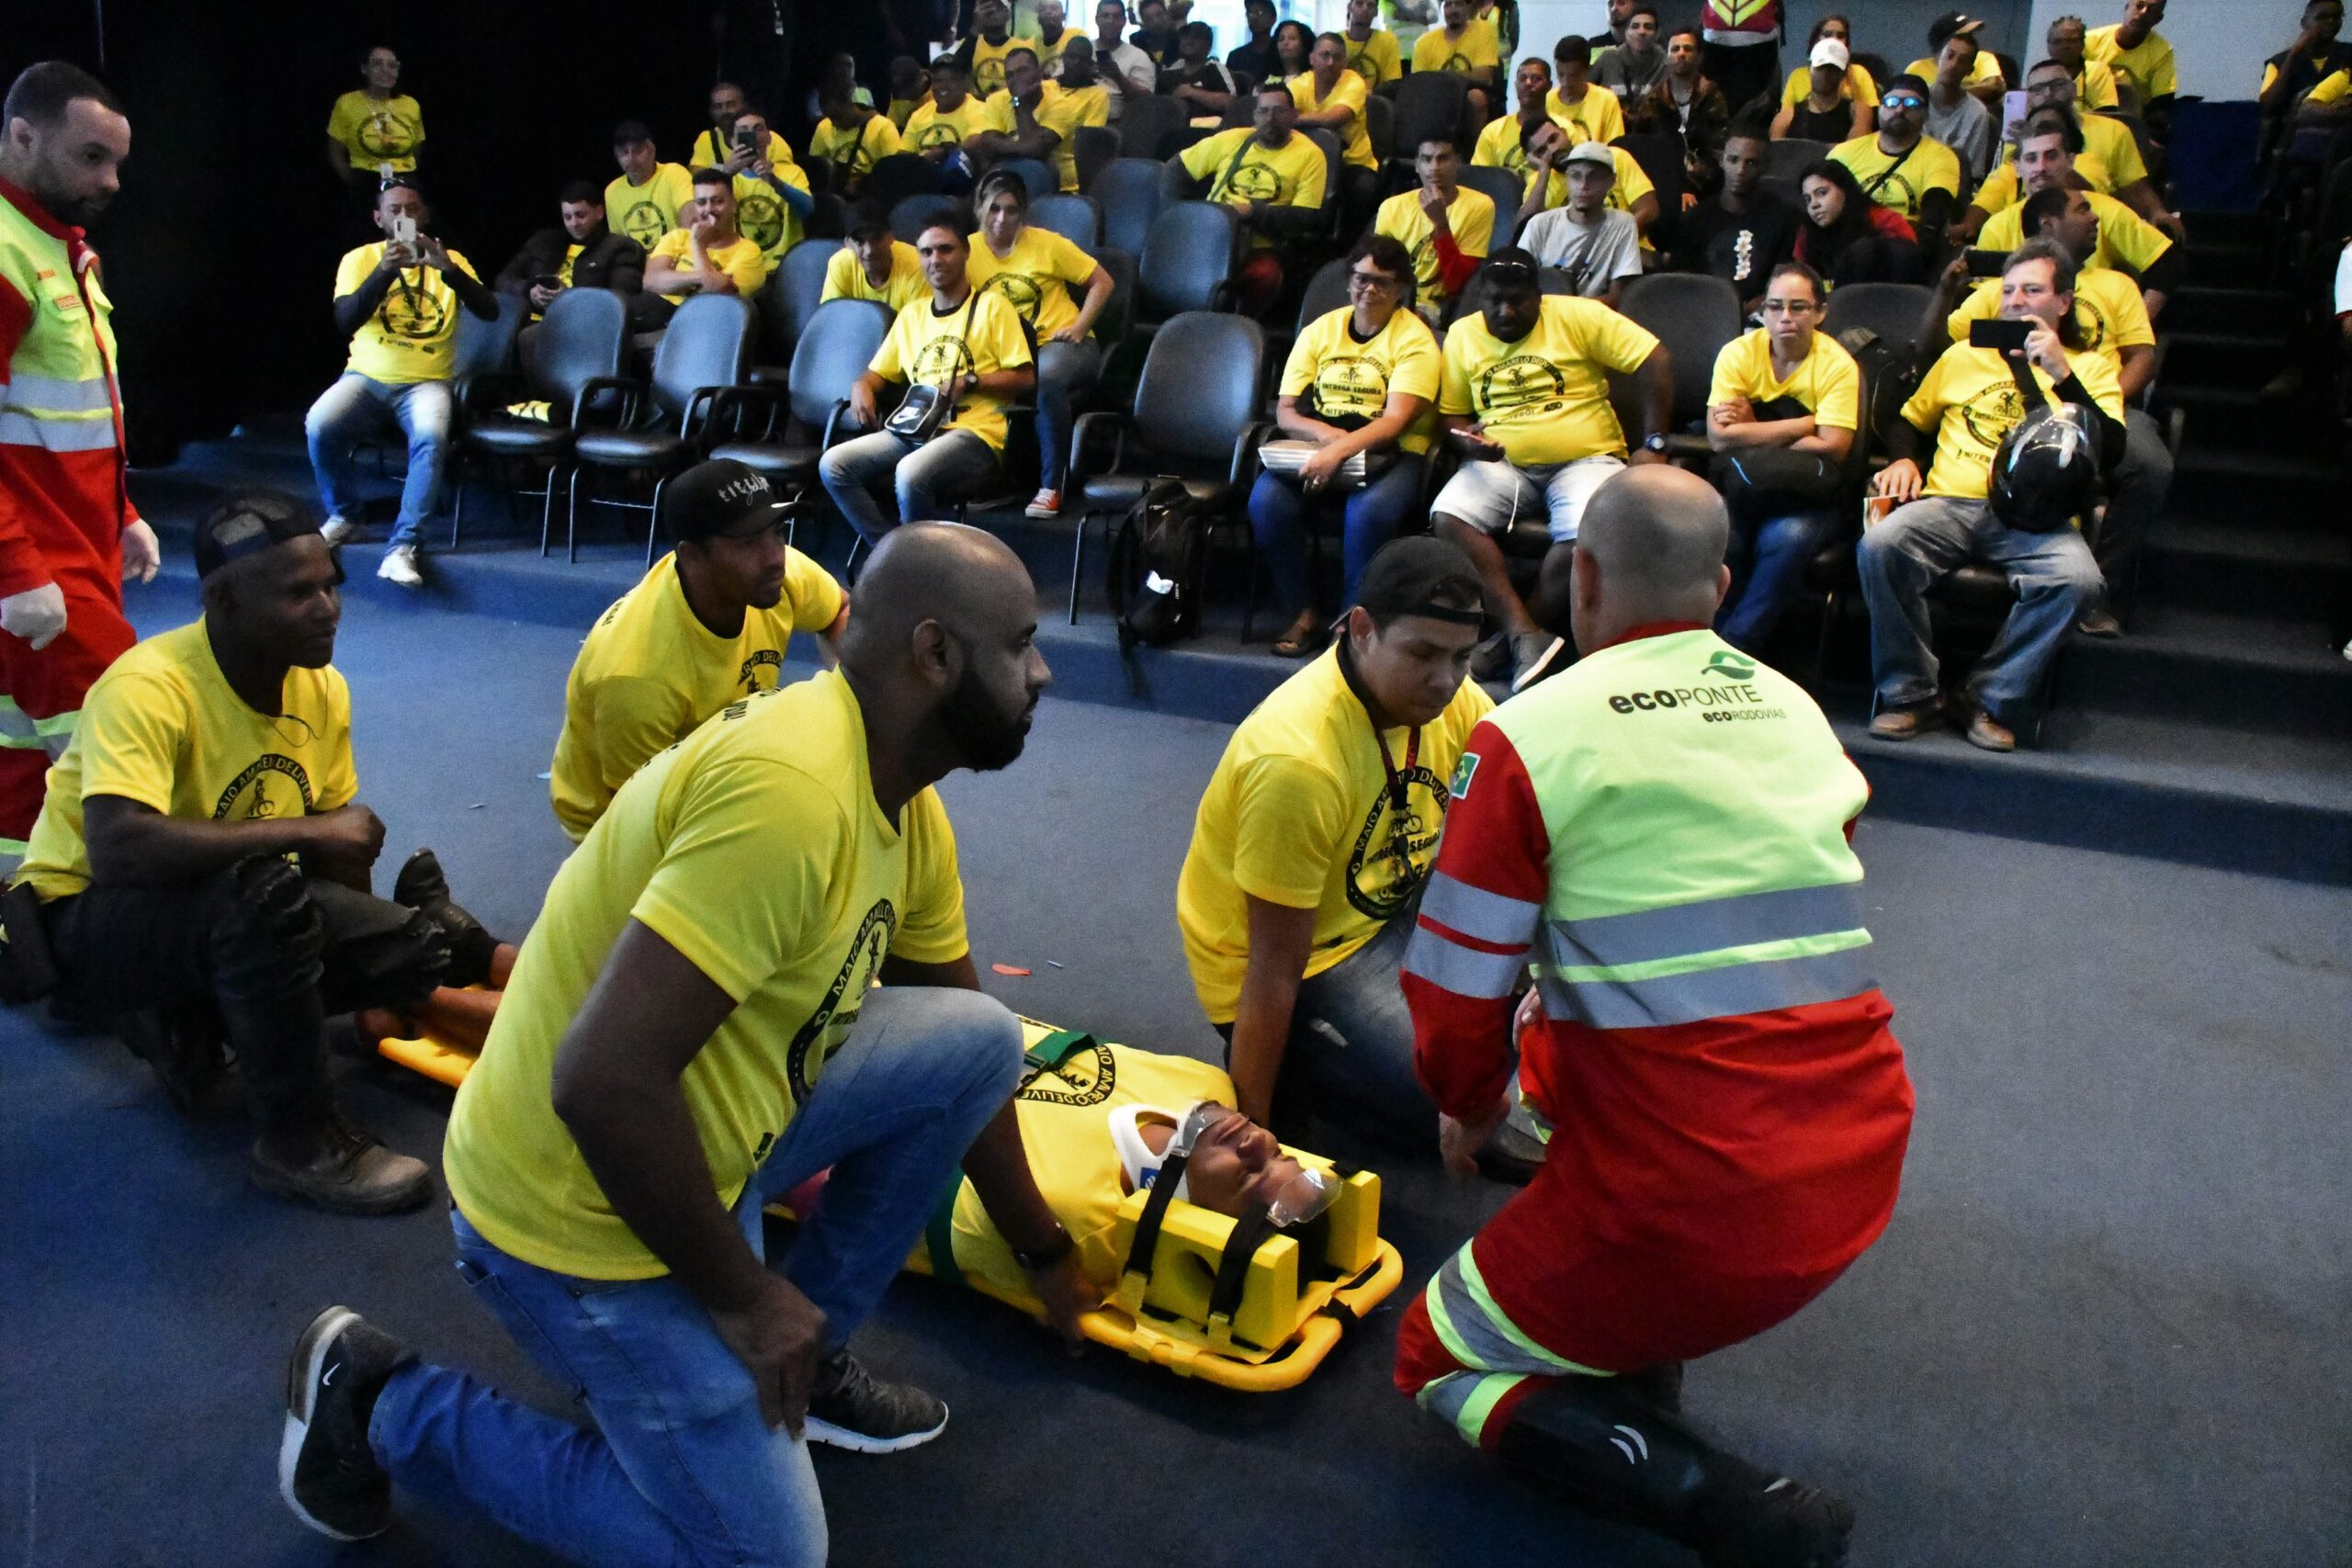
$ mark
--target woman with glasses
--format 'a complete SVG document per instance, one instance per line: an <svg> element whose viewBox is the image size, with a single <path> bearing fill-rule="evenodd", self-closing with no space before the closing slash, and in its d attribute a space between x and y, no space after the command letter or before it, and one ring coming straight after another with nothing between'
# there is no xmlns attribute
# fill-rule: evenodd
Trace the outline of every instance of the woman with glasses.
<svg viewBox="0 0 2352 1568"><path fill-rule="evenodd" d="M1841 470L1859 430L1860 378L1856 361L1837 341L1818 330L1826 299L1819 274L1793 260L1772 270L1760 310L1763 323L1725 345L1714 362L1706 431L1715 456L1711 477L1730 505L1732 584L1718 616L1717 630L1732 645L1754 654L1803 588L1806 565L1838 530L1845 488Z"/></svg>
<svg viewBox="0 0 2352 1568"><path fill-rule="evenodd" d="M976 189L979 230L971 235L967 274L978 289L999 292L1012 304L1033 338L1037 368L1035 396L1041 487L1024 510L1031 518L1050 519L1060 515L1064 476L1074 423L1073 399L1091 389L1099 377L1102 355L1091 334L1114 288L1110 274L1073 242L1055 232L1026 224L1030 196L1022 177L1009 169L984 175ZM1083 299L1073 299L1071 288L1080 289Z"/></svg>
<svg viewBox="0 0 2352 1568"><path fill-rule="evenodd" d="M1255 539L1280 604L1295 616L1272 650L1284 658L1301 658L1321 648L1324 617L1317 611L1310 580L1307 530L1310 517L1339 513L1342 525L1342 606L1354 604L1359 580L1374 554L1410 521L1419 501L1442 359L1437 338L1411 308L1414 272L1411 257L1396 239L1375 233L1360 240L1349 256L1350 305L1309 322L1290 352L1280 385L1277 419L1283 441L1314 445L1295 473L1261 472L1248 506ZM1347 471L1359 453L1365 458L1360 481Z"/></svg>

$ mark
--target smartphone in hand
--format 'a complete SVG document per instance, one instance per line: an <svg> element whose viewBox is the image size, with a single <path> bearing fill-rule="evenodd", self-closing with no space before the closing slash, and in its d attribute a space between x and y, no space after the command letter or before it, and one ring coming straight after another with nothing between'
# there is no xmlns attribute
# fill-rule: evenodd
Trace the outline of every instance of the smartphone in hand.
<svg viewBox="0 0 2352 1568"><path fill-rule="evenodd" d="M1981 319L1970 322L1970 346L1980 348L1991 348L2000 352L2023 351L2036 323L2029 320Z"/></svg>
<svg viewBox="0 0 2352 1568"><path fill-rule="evenodd" d="M411 247L416 246L419 231L414 217L405 214L395 216L391 231L393 243Z"/></svg>

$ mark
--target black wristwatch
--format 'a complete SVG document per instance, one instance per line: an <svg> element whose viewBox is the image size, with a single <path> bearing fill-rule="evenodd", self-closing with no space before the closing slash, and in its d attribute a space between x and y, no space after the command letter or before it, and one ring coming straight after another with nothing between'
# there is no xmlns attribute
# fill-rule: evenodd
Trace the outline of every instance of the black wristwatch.
<svg viewBox="0 0 2352 1568"><path fill-rule="evenodd" d="M1013 1258L1024 1271L1034 1274L1058 1265L1075 1251L1075 1242L1066 1228L1057 1224L1055 1233L1056 1239L1037 1253L1025 1253L1016 1248L1012 1252Z"/></svg>

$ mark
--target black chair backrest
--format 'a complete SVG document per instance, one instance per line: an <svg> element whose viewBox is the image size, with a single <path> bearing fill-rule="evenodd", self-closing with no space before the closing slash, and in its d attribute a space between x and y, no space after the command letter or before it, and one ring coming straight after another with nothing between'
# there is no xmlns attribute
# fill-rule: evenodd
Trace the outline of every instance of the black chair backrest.
<svg viewBox="0 0 2352 1568"><path fill-rule="evenodd" d="M865 372L888 333L893 318L886 307L876 301L837 299L820 305L802 331L788 368L788 402L793 416L805 426L820 431L837 402L847 397L851 385Z"/></svg>
<svg viewBox="0 0 2352 1568"><path fill-rule="evenodd" d="M1913 344L1933 290L1923 285L1881 282L1849 284L1831 292L1821 328L1835 336L1853 327L1863 327L1890 343L1906 346Z"/></svg>
<svg viewBox="0 0 2352 1568"><path fill-rule="evenodd" d="M1238 249L1239 220L1233 208L1200 201L1184 201L1165 209L1151 221L1138 266L1140 305L1145 319L1164 320L1183 311L1212 310L1216 303L1218 291L1230 282Z"/></svg>
<svg viewBox="0 0 2352 1568"><path fill-rule="evenodd" d="M1134 254L1105 245L1093 253L1097 263L1113 279L1113 292L1096 322L1095 335L1106 352L1125 337L1132 324L1136 299L1137 263Z"/></svg>
<svg viewBox="0 0 2352 1568"><path fill-rule="evenodd" d="M2332 276L2345 242L2352 237L2352 159L2336 164L2329 172L2322 188L2312 230L2314 245L2314 262L2324 264L2318 270L2321 276Z"/></svg>
<svg viewBox="0 0 2352 1568"><path fill-rule="evenodd" d="M1256 321L1232 313L1189 311L1173 316L1154 337L1138 381L1134 407L1135 436L1154 453L1207 465L1226 463L1241 434L1259 414L1259 393L1264 350L1263 333Z"/></svg>
<svg viewBox="0 0 2352 1568"><path fill-rule="evenodd" d="M673 316L655 354L652 373L653 398L668 417L685 413L696 388L734 386L741 381L750 350L753 316L750 302L736 296L707 294L688 298Z"/></svg>
<svg viewBox="0 0 2352 1568"><path fill-rule="evenodd" d="M1491 244L1497 248L1512 243L1515 237L1518 209L1524 196L1523 176L1505 168L1464 164L1456 173L1460 186L1487 195L1496 205Z"/></svg>
<svg viewBox="0 0 2352 1568"><path fill-rule="evenodd" d="M1189 117L1184 103L1171 96L1138 96L1130 93L1125 96L1118 126L1122 157L1160 160L1174 152L1178 135L1187 128Z"/></svg>
<svg viewBox="0 0 2352 1568"><path fill-rule="evenodd" d="M1303 132L1317 143L1325 157L1325 188L1321 207L1327 214L1336 210L1340 198L1346 164L1344 151L1335 133L1326 128L1302 128Z"/></svg>
<svg viewBox="0 0 2352 1568"><path fill-rule="evenodd" d="M1091 254L1101 243L1101 214L1094 201L1084 196L1073 194L1053 194L1033 200L1027 220L1030 224L1060 234Z"/></svg>
<svg viewBox="0 0 2352 1568"><path fill-rule="evenodd" d="M1079 128L1074 137L1074 162L1080 190L1091 192L1102 170L1119 156L1120 141L1116 131L1106 126L1088 126Z"/></svg>
<svg viewBox="0 0 2352 1568"><path fill-rule="evenodd" d="M514 355L514 346L528 308L527 299L518 294L499 293L499 314L487 321L460 307L452 349L452 378L506 369Z"/></svg>
<svg viewBox="0 0 2352 1568"><path fill-rule="evenodd" d="M1392 98L1382 95L1368 95L1364 113L1366 130L1372 152L1376 163L1385 163L1395 154L1396 106Z"/></svg>
<svg viewBox="0 0 2352 1568"><path fill-rule="evenodd" d="M1682 196L1689 187L1683 144L1678 133L1652 132L1625 135L1612 144L1629 153L1654 186L1659 214L1645 234L1649 243L1662 254L1670 250L1673 233L1682 209Z"/></svg>
<svg viewBox="0 0 2352 1568"><path fill-rule="evenodd" d="M1850 63L1861 67L1870 73L1871 80L1883 90L1884 85L1897 72L1888 58L1873 51L1860 51L1850 53Z"/></svg>
<svg viewBox="0 0 2352 1568"><path fill-rule="evenodd" d="M1633 280L1624 288L1619 310L1657 337L1671 357L1674 428L1681 429L1704 417L1716 356L1742 331L1738 293L1730 283L1711 275L1655 273Z"/></svg>
<svg viewBox="0 0 2352 1568"><path fill-rule="evenodd" d="M787 251L754 299L761 314L765 338L763 350L773 358L765 362L788 364L801 333L820 302L827 272L833 257L845 248L840 240L805 239Z"/></svg>
<svg viewBox="0 0 2352 1568"><path fill-rule="evenodd" d="M1017 175L1022 179L1032 201L1058 193L1059 187L1057 173L1037 159L1017 157L1001 160L994 168Z"/></svg>
<svg viewBox="0 0 2352 1568"><path fill-rule="evenodd" d="M1139 256L1151 223L1162 205L1160 192L1161 164L1157 161L1119 157L1104 166L1089 190L1102 213L1102 243Z"/></svg>
<svg viewBox="0 0 2352 1568"><path fill-rule="evenodd" d="M1224 130L1252 126L1254 122L1254 94L1248 91L1235 93L1221 115L1217 130Z"/></svg>
<svg viewBox="0 0 2352 1568"><path fill-rule="evenodd" d="M1467 83L1460 74L1447 72L1425 72L1408 75L1399 87L1395 103L1392 139L1399 156L1410 156L1425 137L1434 134L1454 139L1458 147L1469 145L1461 140L1467 113Z"/></svg>
<svg viewBox="0 0 2352 1568"><path fill-rule="evenodd" d="M1794 184L1806 167L1827 157L1831 149L1831 143L1800 139L1768 141L1761 172L1766 179L1783 178Z"/></svg>
<svg viewBox="0 0 2352 1568"><path fill-rule="evenodd" d="M1313 275L1304 288L1295 330L1302 334L1310 323L1335 310L1349 307L1351 303L1349 289L1350 262L1343 256L1324 263Z"/></svg>
<svg viewBox="0 0 2352 1568"><path fill-rule="evenodd" d="M837 240L844 237L850 225L849 206L843 196L827 193L815 195L812 209L804 224L804 233L807 237Z"/></svg>
<svg viewBox="0 0 2352 1568"><path fill-rule="evenodd" d="M561 291L546 310L535 345L531 388L535 396L547 399L566 421L580 389L591 379L618 376L628 336L626 301L618 295L605 289L571 288Z"/></svg>
<svg viewBox="0 0 2352 1568"><path fill-rule="evenodd" d="M895 238L909 244L915 244L924 228L940 216L955 212L959 205L955 198L940 194L908 196L889 209L888 220Z"/></svg>

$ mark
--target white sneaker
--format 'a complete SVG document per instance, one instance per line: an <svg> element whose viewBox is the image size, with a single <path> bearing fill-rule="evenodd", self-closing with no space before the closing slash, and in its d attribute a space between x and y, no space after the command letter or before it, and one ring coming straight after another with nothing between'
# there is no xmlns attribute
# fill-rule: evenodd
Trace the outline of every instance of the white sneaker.
<svg viewBox="0 0 2352 1568"><path fill-rule="evenodd" d="M356 524L338 513L328 517L322 525L320 532L322 538L330 547L338 546L349 538L356 530Z"/></svg>
<svg viewBox="0 0 2352 1568"><path fill-rule="evenodd" d="M421 588L424 582L418 567L417 552L414 547L402 545L390 547L385 553L376 575L405 588Z"/></svg>

